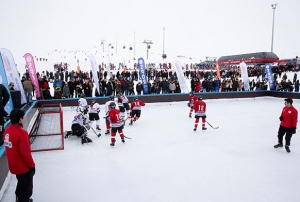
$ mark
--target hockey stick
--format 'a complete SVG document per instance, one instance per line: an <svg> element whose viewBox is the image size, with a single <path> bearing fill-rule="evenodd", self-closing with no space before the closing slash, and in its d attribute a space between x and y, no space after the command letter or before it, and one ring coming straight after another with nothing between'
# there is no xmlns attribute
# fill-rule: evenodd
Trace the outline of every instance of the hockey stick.
<svg viewBox="0 0 300 202"><path fill-rule="evenodd" d="M124 135L124 137L128 139L133 139L131 138Z"/></svg>
<svg viewBox="0 0 300 202"><path fill-rule="evenodd" d="M90 127L99 139L100 135L101 137L101 133L97 134L93 127Z"/></svg>
<svg viewBox="0 0 300 202"><path fill-rule="evenodd" d="M206 121L206 122L210 127L214 129L218 129L219 127L220 126L214 127L210 124L210 123Z"/></svg>

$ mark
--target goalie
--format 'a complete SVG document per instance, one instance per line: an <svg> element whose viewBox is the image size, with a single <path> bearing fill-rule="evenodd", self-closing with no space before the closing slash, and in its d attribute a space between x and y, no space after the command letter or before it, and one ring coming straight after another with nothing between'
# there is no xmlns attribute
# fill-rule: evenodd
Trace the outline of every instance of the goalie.
<svg viewBox="0 0 300 202"><path fill-rule="evenodd" d="M86 119L82 113L79 113L75 115L73 120L72 123L71 130L73 131L67 131L65 138L67 138L72 135L76 135L77 137L81 137L81 142L82 144L87 143L93 142L92 141L87 135L87 130L88 130L84 124L85 124Z"/></svg>

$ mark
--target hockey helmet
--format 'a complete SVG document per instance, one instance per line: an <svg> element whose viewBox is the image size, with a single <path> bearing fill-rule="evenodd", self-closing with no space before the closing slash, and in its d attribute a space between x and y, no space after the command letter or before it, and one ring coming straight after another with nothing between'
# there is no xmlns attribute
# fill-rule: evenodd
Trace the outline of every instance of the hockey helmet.
<svg viewBox="0 0 300 202"><path fill-rule="evenodd" d="M115 109L116 105L115 102L111 102L110 104L110 108L113 109Z"/></svg>
<svg viewBox="0 0 300 202"><path fill-rule="evenodd" d="M134 97L133 99L134 101L138 100L138 97Z"/></svg>
<svg viewBox="0 0 300 202"><path fill-rule="evenodd" d="M190 96L194 96L194 93L192 92L190 92Z"/></svg>
<svg viewBox="0 0 300 202"><path fill-rule="evenodd" d="M84 93L82 93L81 96L81 98L85 98L86 97Z"/></svg>
<svg viewBox="0 0 300 202"><path fill-rule="evenodd" d="M198 100L202 100L203 99L201 95L198 95Z"/></svg>
<svg viewBox="0 0 300 202"><path fill-rule="evenodd" d="M95 103L97 101L94 99L90 101L93 103Z"/></svg>
<svg viewBox="0 0 300 202"><path fill-rule="evenodd" d="M114 101L114 96L112 95L108 98L112 101Z"/></svg>
<svg viewBox="0 0 300 202"><path fill-rule="evenodd" d="M117 95L118 98L122 96L121 95L123 94L119 93Z"/></svg>

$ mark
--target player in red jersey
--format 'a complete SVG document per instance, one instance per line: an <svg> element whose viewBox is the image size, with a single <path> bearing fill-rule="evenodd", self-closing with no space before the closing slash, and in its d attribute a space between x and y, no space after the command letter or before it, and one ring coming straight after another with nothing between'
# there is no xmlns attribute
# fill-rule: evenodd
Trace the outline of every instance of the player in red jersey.
<svg viewBox="0 0 300 202"><path fill-rule="evenodd" d="M200 116L202 119L202 130L206 130L207 128L205 127L206 117L206 103L201 99L203 99L201 95L200 94L197 98L197 100L194 104L195 118L196 118L194 127L194 131L196 131L198 126Z"/></svg>
<svg viewBox="0 0 300 202"><path fill-rule="evenodd" d="M296 130L298 118L298 113L297 109L294 108L292 104L293 104L293 100L290 98L286 98L284 104L286 105L285 106L282 111L281 115L279 118L281 122L280 121L280 125L278 133L278 144L273 147L275 148L279 148L283 147L283 137L285 134L285 148L288 153L290 153L290 148L289 148L292 135L296 133Z"/></svg>
<svg viewBox="0 0 300 202"><path fill-rule="evenodd" d="M194 104L197 100L197 96L193 94L195 93L191 92L190 91L188 102L189 100L188 105L190 108L189 116L191 119L192 115Z"/></svg>
<svg viewBox="0 0 300 202"><path fill-rule="evenodd" d="M110 105L110 110L108 114L110 120L111 126L111 144L109 144L113 147L115 144L115 139L116 133L117 131L120 135L122 142L125 143L124 135L122 129L123 131L123 122L122 118L118 109L116 109L116 104L115 102L111 102Z"/></svg>
<svg viewBox="0 0 300 202"><path fill-rule="evenodd" d="M145 104L145 103L137 98L138 97L134 97L133 103L132 101L130 108L131 112L130 122L129 125L131 125L140 118L141 114L141 107L146 105Z"/></svg>

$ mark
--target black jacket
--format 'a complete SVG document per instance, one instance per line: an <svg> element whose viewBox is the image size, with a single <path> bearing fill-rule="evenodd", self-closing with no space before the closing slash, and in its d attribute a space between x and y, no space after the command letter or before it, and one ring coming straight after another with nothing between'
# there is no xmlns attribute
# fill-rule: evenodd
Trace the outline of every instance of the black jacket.
<svg viewBox="0 0 300 202"><path fill-rule="evenodd" d="M0 84L0 98L1 100L0 105L0 109L4 109L4 108L8 101L10 97L10 94L9 94L7 89L6 88L3 84Z"/></svg>

